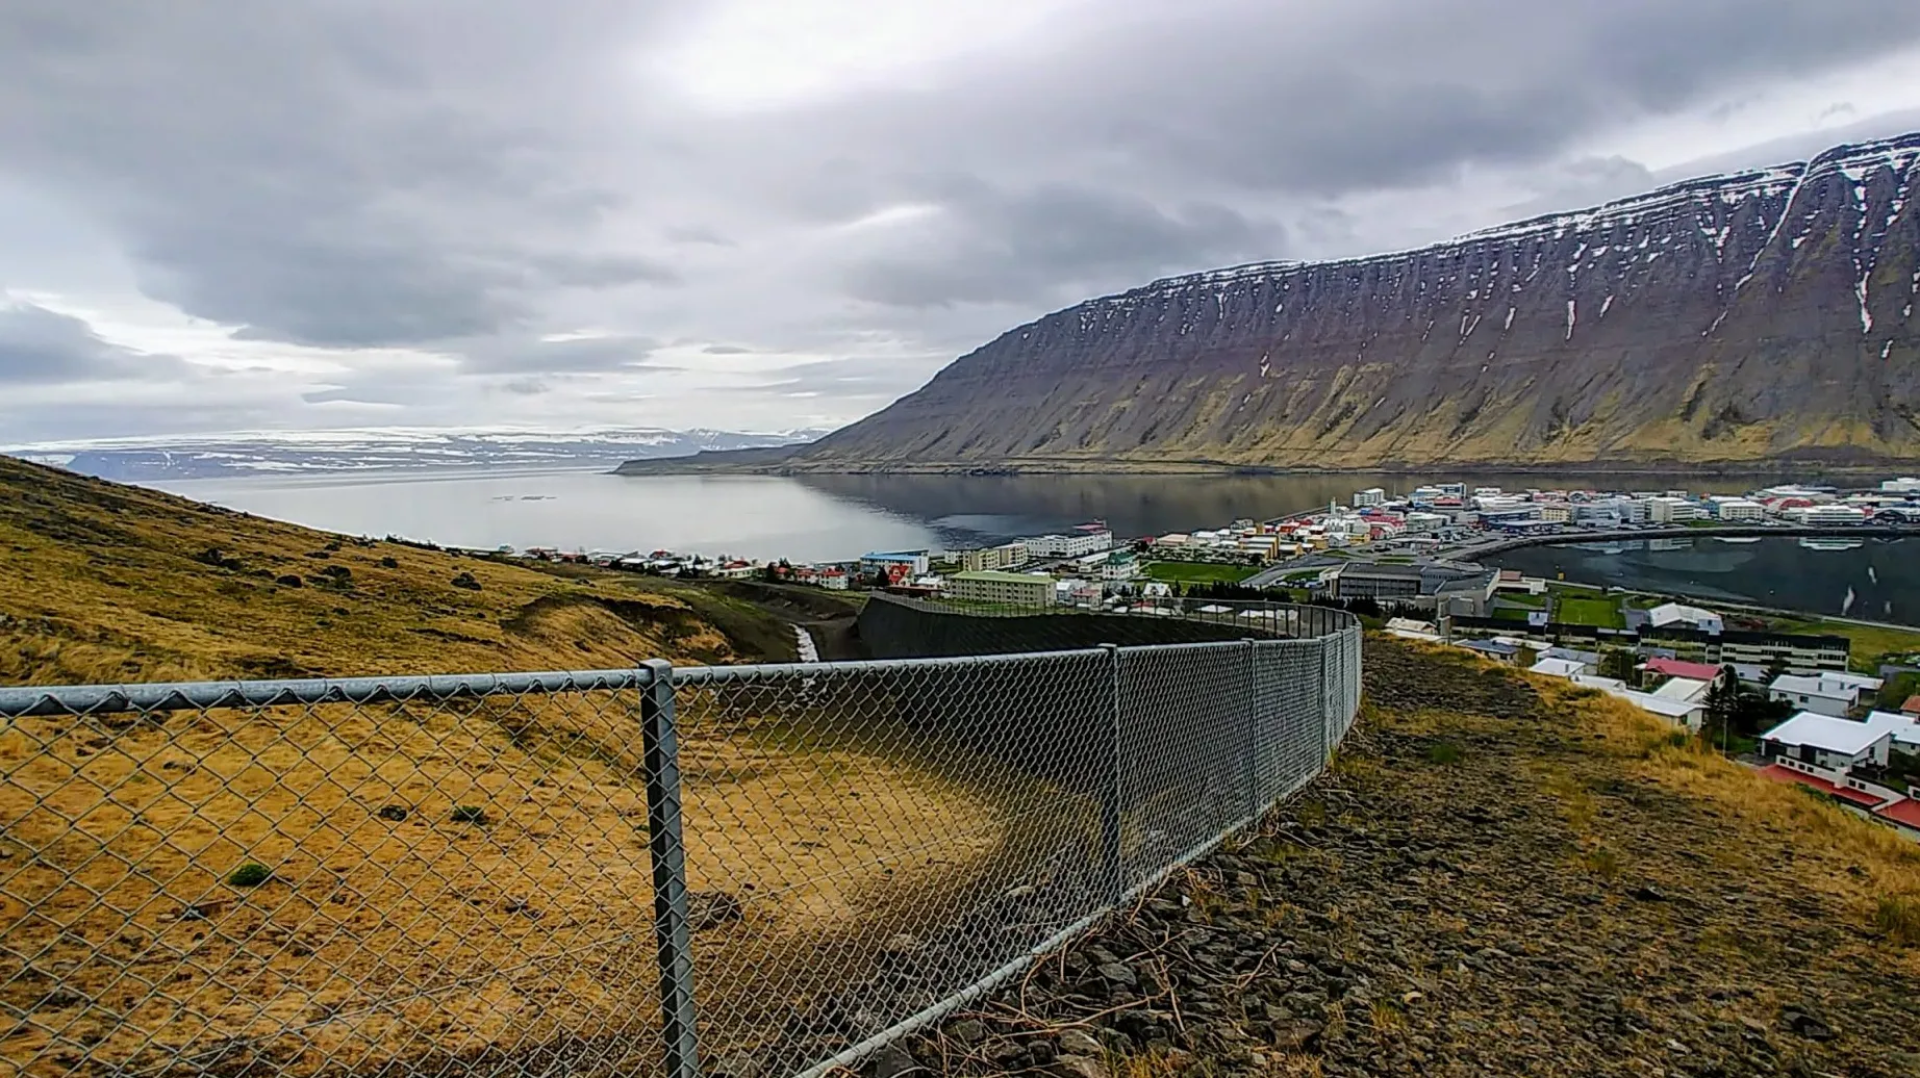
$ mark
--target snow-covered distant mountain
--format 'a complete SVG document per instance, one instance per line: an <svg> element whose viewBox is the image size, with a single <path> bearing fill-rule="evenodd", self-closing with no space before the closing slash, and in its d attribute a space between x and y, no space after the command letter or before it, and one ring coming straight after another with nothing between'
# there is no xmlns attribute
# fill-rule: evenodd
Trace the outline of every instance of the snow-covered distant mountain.
<svg viewBox="0 0 1920 1078"><path fill-rule="evenodd" d="M386 428L295 432L244 432L224 434L52 442L0 447L0 452L112 480L141 481L258 475L458 468L612 467L626 460L681 456L711 450L788 446L812 441L826 432L811 430L758 433L697 429L682 431L645 428L580 430L571 432Z"/></svg>

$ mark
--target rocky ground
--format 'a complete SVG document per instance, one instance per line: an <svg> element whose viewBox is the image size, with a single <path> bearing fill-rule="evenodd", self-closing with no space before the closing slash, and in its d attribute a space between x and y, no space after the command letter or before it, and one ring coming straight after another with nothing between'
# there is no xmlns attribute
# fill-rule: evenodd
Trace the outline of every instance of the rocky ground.
<svg viewBox="0 0 1920 1078"><path fill-rule="evenodd" d="M1683 1075L1920 1076L1920 961L1836 890L1808 885L1808 871L1867 873L1860 865L1831 865L1725 804L1641 773L1600 733L1511 674L1376 641L1366 656L1369 710L1330 775L1273 815L1261 831L1184 872L1099 933L1044 961L994 998L866 1061L868 1078L909 1074L1049 1074L1078 1078L1174 1075Z"/></svg>

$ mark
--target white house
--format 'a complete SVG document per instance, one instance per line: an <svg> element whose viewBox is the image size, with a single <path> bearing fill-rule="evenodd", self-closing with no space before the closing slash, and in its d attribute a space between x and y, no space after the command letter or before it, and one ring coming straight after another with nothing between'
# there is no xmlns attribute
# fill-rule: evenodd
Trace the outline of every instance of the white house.
<svg viewBox="0 0 1920 1078"><path fill-rule="evenodd" d="M1352 504L1354 508L1362 508L1383 505L1387 499L1384 489L1376 487L1355 492L1352 498Z"/></svg>
<svg viewBox="0 0 1920 1078"><path fill-rule="evenodd" d="M1704 702L1711 686L1711 682L1679 677L1675 677L1668 680L1653 691L1652 695L1661 698L1685 703Z"/></svg>
<svg viewBox="0 0 1920 1078"><path fill-rule="evenodd" d="M1630 690L1612 693L1633 704L1641 709L1684 725L1690 730L1698 732L1705 721L1705 700L1676 700L1649 693Z"/></svg>
<svg viewBox="0 0 1920 1078"><path fill-rule="evenodd" d="M1558 658L1541 659L1529 668L1529 672L1558 678L1569 679L1585 672L1586 668L1585 664L1574 660Z"/></svg>
<svg viewBox="0 0 1920 1078"><path fill-rule="evenodd" d="M1827 672L1822 674L1805 676L1786 674L1775 679L1769 687L1769 699L1794 705L1805 711L1836 717L1844 717L1857 705L1860 691L1859 686L1829 679Z"/></svg>
<svg viewBox="0 0 1920 1078"><path fill-rule="evenodd" d="M1433 623L1416 619L1397 617L1388 620L1385 627L1386 633L1404 638L1435 642L1441 639Z"/></svg>
<svg viewBox="0 0 1920 1078"><path fill-rule="evenodd" d="M1920 717L1907 714L1875 710L1870 712L1865 722L1872 727L1886 730L1892 735L1891 748L1895 751L1920 755Z"/></svg>
<svg viewBox="0 0 1920 1078"><path fill-rule="evenodd" d="M1836 771L1845 771L1859 764L1885 765L1888 761L1893 731L1884 725L1855 721L1812 712L1802 712L1761 735L1761 755L1768 760L1783 758Z"/></svg>
<svg viewBox="0 0 1920 1078"><path fill-rule="evenodd" d="M1665 603L1647 611L1648 622L1657 629L1675 625L1681 625L1716 635L1724 632L1724 621L1718 613L1694 606L1676 603Z"/></svg>

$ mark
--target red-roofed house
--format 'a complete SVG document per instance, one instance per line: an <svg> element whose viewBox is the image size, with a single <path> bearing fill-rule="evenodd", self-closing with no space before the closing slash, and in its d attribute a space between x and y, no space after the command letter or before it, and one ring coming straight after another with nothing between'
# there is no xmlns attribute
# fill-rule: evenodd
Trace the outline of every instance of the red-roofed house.
<svg viewBox="0 0 1920 1078"><path fill-rule="evenodd" d="M1901 706L1900 711L1904 714L1920 717L1920 694L1916 694L1908 697Z"/></svg>
<svg viewBox="0 0 1920 1078"><path fill-rule="evenodd" d="M1844 785L1839 785L1823 776L1797 770L1775 763L1759 769L1759 775L1776 781L1795 782L1836 798L1864 808L1875 809L1887 802L1888 798Z"/></svg>
<svg viewBox="0 0 1920 1078"><path fill-rule="evenodd" d="M1713 683L1721 679L1723 672L1722 668L1714 665L1690 662L1675 659L1652 658L1638 668L1649 676L1674 677Z"/></svg>
<svg viewBox="0 0 1920 1078"><path fill-rule="evenodd" d="M1909 798L1885 805L1873 811L1876 816L1892 823L1903 830L1920 833L1920 802Z"/></svg>

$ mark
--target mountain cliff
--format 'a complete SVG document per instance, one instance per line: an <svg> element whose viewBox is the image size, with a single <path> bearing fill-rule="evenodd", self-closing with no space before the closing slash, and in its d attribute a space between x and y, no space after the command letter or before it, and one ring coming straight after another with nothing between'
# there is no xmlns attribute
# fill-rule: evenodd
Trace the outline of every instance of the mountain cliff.
<svg viewBox="0 0 1920 1078"><path fill-rule="evenodd" d="M1140 469L1203 466L1357 468L1423 464L1672 466L1744 462L1804 462L1845 467L1920 459L1920 340L1912 313L1920 283L1920 209L1912 198L1920 165L1920 134L1832 149L1810 161L1689 181L1582 212L1544 216L1413 251L1340 261L1260 264L1173 278L1062 310L1015 329L949 365L918 392L783 459L787 470Z"/></svg>

